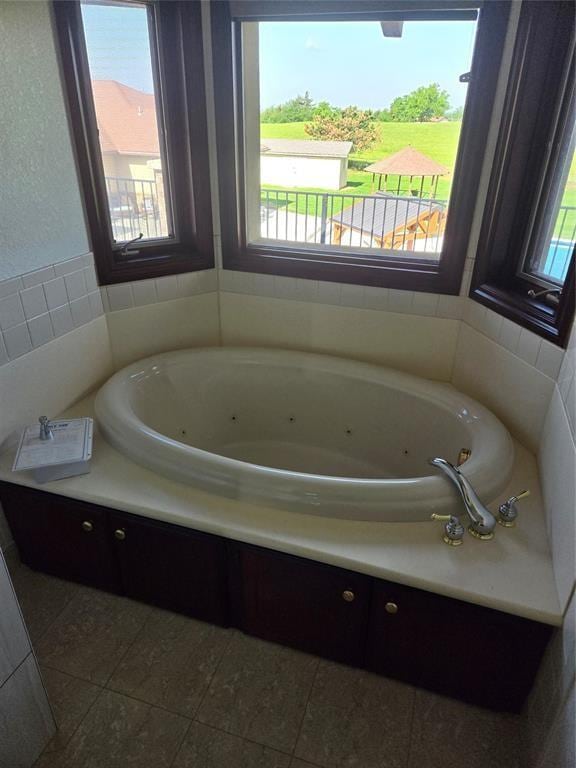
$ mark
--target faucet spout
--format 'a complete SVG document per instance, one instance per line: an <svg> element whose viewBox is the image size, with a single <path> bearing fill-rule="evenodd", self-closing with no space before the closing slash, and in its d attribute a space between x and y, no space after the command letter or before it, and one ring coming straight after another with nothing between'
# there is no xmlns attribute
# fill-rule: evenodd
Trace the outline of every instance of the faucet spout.
<svg viewBox="0 0 576 768"><path fill-rule="evenodd" d="M446 460L439 457L429 459L429 464L442 470L457 488L462 498L467 513L471 521L470 532L477 537L483 539L488 539L492 538L496 523L496 519L480 500L469 481L456 467Z"/></svg>

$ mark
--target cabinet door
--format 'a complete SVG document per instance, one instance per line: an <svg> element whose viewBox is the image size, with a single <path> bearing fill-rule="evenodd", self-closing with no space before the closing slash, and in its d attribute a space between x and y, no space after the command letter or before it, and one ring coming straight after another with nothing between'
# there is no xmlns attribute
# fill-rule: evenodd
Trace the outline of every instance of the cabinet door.
<svg viewBox="0 0 576 768"><path fill-rule="evenodd" d="M57 576L105 589L116 590L118 586L117 576L107 532L107 509L52 494L9 484L1 484L0 493L3 506L22 560L28 566Z"/></svg>
<svg viewBox="0 0 576 768"><path fill-rule="evenodd" d="M240 602L238 623L246 633L346 663L357 665L363 664L364 646L369 604L370 579L359 574L266 550L241 546L236 549L233 592L238 595Z"/></svg>
<svg viewBox="0 0 576 768"><path fill-rule="evenodd" d="M551 631L548 626L497 611L411 588L381 581L375 581L367 653L367 666L377 672L484 706L519 711L531 687Z"/></svg>
<svg viewBox="0 0 576 768"><path fill-rule="evenodd" d="M215 623L227 625L226 571L225 542L217 537L131 515L112 512L110 519L112 528L110 534L115 544L124 592L127 596Z"/></svg>

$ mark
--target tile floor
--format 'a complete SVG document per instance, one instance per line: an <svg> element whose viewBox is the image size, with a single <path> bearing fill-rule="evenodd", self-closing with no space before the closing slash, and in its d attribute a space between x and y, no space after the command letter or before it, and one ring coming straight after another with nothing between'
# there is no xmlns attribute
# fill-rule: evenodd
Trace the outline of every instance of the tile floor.
<svg viewBox="0 0 576 768"><path fill-rule="evenodd" d="M60 729L35 764L40 768L519 768L519 718L478 709L390 680L333 663L224 629L34 572L19 563L13 552L9 558L10 570Z"/></svg>

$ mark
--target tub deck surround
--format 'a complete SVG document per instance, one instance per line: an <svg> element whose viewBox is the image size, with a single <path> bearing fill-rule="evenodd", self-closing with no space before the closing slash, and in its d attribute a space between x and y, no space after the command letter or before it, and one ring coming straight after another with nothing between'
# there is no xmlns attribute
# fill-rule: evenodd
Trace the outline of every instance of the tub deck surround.
<svg viewBox="0 0 576 768"><path fill-rule="evenodd" d="M452 387L381 367L324 355L259 348L204 348L165 353L137 362L114 375L96 397L96 414L104 436L113 446L147 468L221 496L316 515L385 522L428 521L432 512L457 514L461 508L460 498L446 478L429 466L429 457L441 456L455 463L463 447L472 451L463 471L481 497L489 501L497 497L507 484L513 461L513 444L506 430L490 412Z"/></svg>
<svg viewBox="0 0 576 768"><path fill-rule="evenodd" d="M11 467L16 447L15 439L5 443L0 456L0 479L10 482L218 535L337 566L557 626L563 622L555 585L535 458L520 443L514 443L515 459L509 483L500 496L499 501L528 486L533 494L523 501L518 526L512 529L498 528L494 540L487 542L477 541L467 534L463 546L451 548L443 544L441 523L386 523L345 520L295 513L216 496L159 475L136 464L107 443L96 426L91 474L38 486L27 473L12 474ZM94 394L64 412L65 417L94 416ZM497 502L488 505L495 513Z"/></svg>

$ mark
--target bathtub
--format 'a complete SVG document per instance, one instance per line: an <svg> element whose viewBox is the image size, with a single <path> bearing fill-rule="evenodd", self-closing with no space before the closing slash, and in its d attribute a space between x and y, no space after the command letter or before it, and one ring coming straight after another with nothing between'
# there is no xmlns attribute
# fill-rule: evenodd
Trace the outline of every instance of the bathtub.
<svg viewBox="0 0 576 768"><path fill-rule="evenodd" d="M427 465L428 457L442 456L455 464L463 447L472 452L462 469L484 502L491 502L506 486L512 469L513 443L506 429L490 411L452 387L375 365L310 353L252 348L202 348L160 354L133 364L115 374L98 392L95 407L99 428L107 441L134 461L162 475L221 496L311 514L361 520L400 522L428 520L432 512L462 512L462 503L448 479Z"/></svg>

